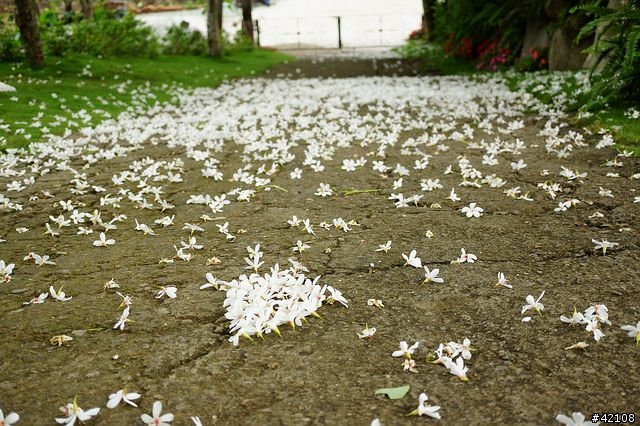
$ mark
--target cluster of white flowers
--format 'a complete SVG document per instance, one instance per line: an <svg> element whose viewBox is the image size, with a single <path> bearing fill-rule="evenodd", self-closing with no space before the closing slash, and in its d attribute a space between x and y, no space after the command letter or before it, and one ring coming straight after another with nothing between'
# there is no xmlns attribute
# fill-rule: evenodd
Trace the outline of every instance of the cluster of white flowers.
<svg viewBox="0 0 640 426"><path fill-rule="evenodd" d="M348 308L347 301L339 290L327 285L321 286L318 283L320 276L311 279L304 275L305 268L293 260L293 266L281 270L278 264L270 268L270 273L243 275L231 281L218 280L210 274L206 276L208 283L200 288L213 286L226 292L226 298L223 305L227 308L225 317L230 320L229 330L232 335L228 340L237 346L241 337L250 338L254 335L261 337L272 332L281 335L279 327L288 323L294 330L296 326L301 326L303 320L310 315L318 316L316 311L325 303L332 304L337 301ZM255 253L252 262L259 258ZM258 253L259 245L254 250Z"/></svg>
<svg viewBox="0 0 640 426"><path fill-rule="evenodd" d="M448 370L450 374L457 376L462 381L467 381L469 380L467 376L468 368L464 363L472 358L471 351L472 351L470 339L465 338L462 343L452 341L446 344L441 343L435 351L435 355L431 355L431 363L436 364L441 364Z"/></svg>
<svg viewBox="0 0 640 426"><path fill-rule="evenodd" d="M560 320L571 325L586 325L586 330L593 333L594 340L598 341L605 335L601 329L602 324L610 325L608 309L605 304L595 304L590 306L582 313L578 312L575 308L571 317L561 316Z"/></svg>
<svg viewBox="0 0 640 426"><path fill-rule="evenodd" d="M4 260L0 260L0 278L1 276L3 282L8 283L11 279L11 275L15 266L15 264L14 263L10 263L6 264Z"/></svg>

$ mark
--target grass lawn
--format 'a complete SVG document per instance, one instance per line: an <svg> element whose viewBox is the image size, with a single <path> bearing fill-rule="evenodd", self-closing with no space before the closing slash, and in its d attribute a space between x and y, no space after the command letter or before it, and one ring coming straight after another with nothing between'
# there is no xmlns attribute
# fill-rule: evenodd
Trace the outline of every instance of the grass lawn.
<svg viewBox="0 0 640 426"><path fill-rule="evenodd" d="M617 147L622 150L633 151L636 156L640 156L640 119L631 117L627 109L619 108L612 108L610 109L597 112L593 116L586 120L586 124L590 129L595 130L603 127L611 130L615 138Z"/></svg>
<svg viewBox="0 0 640 426"><path fill-rule="evenodd" d="M92 57L49 58L45 67L38 69L31 69L25 64L0 63L0 81L15 87L17 92L0 92L0 149L24 147L33 142L40 141L44 133L61 134L114 117L130 108L148 108L158 102L173 102L177 88L214 87L228 79L260 74L273 65L290 59L287 55L267 50L256 50L249 52L240 52L217 59L191 56L161 56L155 59L141 58L118 58L100 59Z"/></svg>
<svg viewBox="0 0 640 426"><path fill-rule="evenodd" d="M542 72L525 74L514 72L506 73L506 81L511 90L517 90L522 87L545 104L552 104L557 98L561 97L568 100L569 111L575 113L574 125L586 127L592 131L597 132L604 128L611 132L619 150L633 151L636 156L640 156L640 119L633 117L633 110L630 105L610 107L599 111L585 114L577 114L578 108L584 100L584 96L577 74L569 72L555 73Z"/></svg>

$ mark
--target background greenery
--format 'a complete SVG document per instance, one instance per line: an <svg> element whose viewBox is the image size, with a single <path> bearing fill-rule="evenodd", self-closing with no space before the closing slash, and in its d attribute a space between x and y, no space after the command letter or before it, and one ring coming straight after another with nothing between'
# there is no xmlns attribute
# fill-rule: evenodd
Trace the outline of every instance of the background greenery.
<svg viewBox="0 0 640 426"><path fill-rule="evenodd" d="M158 103L177 102L175 95L181 91L199 87L214 87L228 79L255 75L263 72L274 64L288 60L289 56L275 52L259 50L238 52L215 59L201 56L172 56L160 55L154 58L137 57L113 58L97 58L79 55L71 56L48 62L44 68L32 69L23 63L0 63L0 80L15 87L17 92L0 92L0 147L23 147L42 138L44 127L54 134L63 134L67 129L72 132L84 126L95 124L108 118L115 118L123 111L140 109L144 111Z"/></svg>

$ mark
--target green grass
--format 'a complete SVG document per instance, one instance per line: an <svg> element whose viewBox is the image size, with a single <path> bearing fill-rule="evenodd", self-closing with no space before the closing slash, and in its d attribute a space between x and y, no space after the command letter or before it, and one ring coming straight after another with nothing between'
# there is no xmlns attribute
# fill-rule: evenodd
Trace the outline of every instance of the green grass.
<svg viewBox="0 0 640 426"><path fill-rule="evenodd" d="M468 61L464 61L445 54L443 49L441 43L426 43L421 40L410 40L404 45L392 50L404 59L415 60L420 60L422 71L429 74L448 75L473 74L475 71L473 65Z"/></svg>
<svg viewBox="0 0 640 426"><path fill-rule="evenodd" d="M100 59L91 57L49 58L46 67L33 70L23 63L17 64L0 63L0 80L15 87L18 92L0 92L0 149L24 147L42 139L42 128L48 128L50 133L59 135L88 125L92 125L132 108L147 109L159 102L175 102L176 88L214 87L229 79L258 75L273 65L290 59L287 55L265 50L255 50L250 52L242 52L216 59L191 56L161 56L155 59L139 58L118 58Z"/></svg>
<svg viewBox="0 0 640 426"><path fill-rule="evenodd" d="M565 106L571 112L577 113L580 106L584 104L587 98L584 88L577 77L577 74L569 72L557 73L541 72L530 74L526 74L514 72L505 73L507 85L512 90L517 90L522 87L543 103L551 104L561 96L569 102ZM603 128L612 133L616 142L616 146L619 151L633 151L636 156L640 156L640 119L630 117L630 108L617 105L594 113L587 113L584 118L580 118L581 114L575 114L574 124L586 127L595 133Z"/></svg>
<svg viewBox="0 0 640 426"><path fill-rule="evenodd" d="M626 108L616 107L595 113L592 117L582 120L582 124L586 125L591 130L596 131L601 128L609 129L612 133L616 142L616 146L620 151L625 150L634 152L635 156L640 156L640 119L636 118L635 119L624 115L629 110Z"/></svg>

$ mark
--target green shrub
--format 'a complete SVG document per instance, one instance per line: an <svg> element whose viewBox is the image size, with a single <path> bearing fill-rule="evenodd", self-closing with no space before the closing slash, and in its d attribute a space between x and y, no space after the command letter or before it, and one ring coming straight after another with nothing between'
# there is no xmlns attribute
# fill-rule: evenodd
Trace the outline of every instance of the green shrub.
<svg viewBox="0 0 640 426"><path fill-rule="evenodd" d="M232 38L229 37L229 34L223 31L222 35L223 53L227 54L250 51L254 48L250 40L242 30L238 30Z"/></svg>
<svg viewBox="0 0 640 426"><path fill-rule="evenodd" d="M206 55L208 50L207 41L205 37L198 31L189 30L188 23L181 23L183 24L170 26L163 38L163 44L162 51L164 54L175 55L192 55L199 56Z"/></svg>
<svg viewBox="0 0 640 426"><path fill-rule="evenodd" d="M457 43L463 39L472 40L474 49L482 43L488 41L496 41L498 45L513 51L517 51L521 48L526 24L526 19L533 14L541 14L545 0L490 0L486 1L468 0L456 0L438 4L434 10L435 28L435 34L438 40L445 41L453 36L453 42Z"/></svg>
<svg viewBox="0 0 640 426"><path fill-rule="evenodd" d="M113 12L103 9L97 9L94 14L94 19L90 21L82 20L66 24L59 20L48 17L45 25L41 26L42 43L46 55L57 56L63 56L69 53L108 57L133 56L156 57L160 50L160 45L152 29L136 19L133 14L127 13L120 17L116 16Z"/></svg>
<svg viewBox="0 0 640 426"><path fill-rule="evenodd" d="M4 61L8 62L23 58L24 57L23 48L20 39L19 32L13 21L13 15L7 19L0 17L0 61Z"/></svg>
<svg viewBox="0 0 640 426"><path fill-rule="evenodd" d="M432 43L428 43L421 39L417 38L412 38L410 37L406 44L392 49L396 53L401 57L406 59L429 58L436 56L440 57L444 55L442 48L438 45Z"/></svg>
<svg viewBox="0 0 640 426"><path fill-rule="evenodd" d="M582 28L578 36L578 40L596 34L593 44L586 50L596 58L590 76L592 87L588 94L588 101L582 109L598 109L609 103L636 101L640 98L640 0L627 0L617 9L611 9L601 6L597 3L581 6L573 10L593 14L594 19Z"/></svg>

